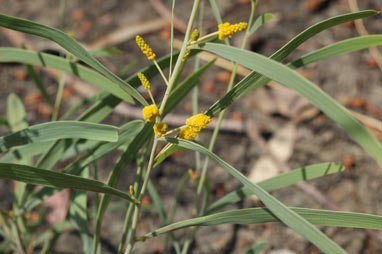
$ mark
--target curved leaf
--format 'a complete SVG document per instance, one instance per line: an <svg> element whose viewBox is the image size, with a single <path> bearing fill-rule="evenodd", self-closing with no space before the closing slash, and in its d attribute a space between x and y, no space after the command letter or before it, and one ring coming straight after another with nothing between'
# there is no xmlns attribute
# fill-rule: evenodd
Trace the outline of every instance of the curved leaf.
<svg viewBox="0 0 382 254"><path fill-rule="evenodd" d="M116 75L110 71L96 59L82 46L74 39L63 32L56 29L27 20L0 14L0 26L10 29L22 32L39 36L50 40L55 42L87 64L95 69L122 88L126 94L127 93L136 99L143 105L148 105L145 99L131 85L121 79Z"/></svg>
<svg viewBox="0 0 382 254"><path fill-rule="evenodd" d="M106 78L102 75L97 72L86 67L80 64L74 63L68 60L61 57L56 56L49 54L21 49L2 47L0 50L0 62L4 63L11 62L18 62L38 66L45 67L49 67L69 73L76 76L81 79L94 85L99 87L121 99L130 103L134 103L133 102L132 98L121 88L113 82Z"/></svg>
<svg viewBox="0 0 382 254"><path fill-rule="evenodd" d="M296 184L297 182L310 180L324 176L344 171L345 167L340 164L332 162L324 163L311 165L301 168L292 170L292 171L272 177L263 181L259 182L258 185L268 192L289 186ZM208 209L206 213L209 214L228 205L236 203L253 194L248 187L244 187L238 190L233 191L225 195L221 198L213 203Z"/></svg>
<svg viewBox="0 0 382 254"><path fill-rule="evenodd" d="M163 227L145 235L147 238L152 237L186 227L197 226L211 226L225 224L258 224L270 222L281 222L268 208L248 208L246 209L242 209L218 213L211 215L177 222ZM326 226L361 228L382 230L382 216L361 213L343 212L326 210L299 208L289 208L314 225ZM328 253L339 253L337 252L325 252Z"/></svg>
<svg viewBox="0 0 382 254"><path fill-rule="evenodd" d="M24 165L13 164L5 163L0 163L0 178L19 181L35 185L41 185L54 188L66 188L84 190L88 191L105 193L118 196L127 200L132 201L131 197L127 194L109 186L101 182L89 179L58 172L36 168Z"/></svg>
<svg viewBox="0 0 382 254"><path fill-rule="evenodd" d="M239 63L248 68L255 70L259 73L292 89L310 101L314 105L320 109L347 132L350 137L351 137L373 157L378 163L382 163L382 144L356 119L342 106L318 87L308 80L290 69L290 68L264 56L248 51L220 44L206 43L204 50L214 53Z"/></svg>
<svg viewBox="0 0 382 254"><path fill-rule="evenodd" d="M294 68L298 68L307 64L331 57L364 49L375 46L382 45L382 35L365 35L367 36L362 36L344 40L339 42L334 43L327 46L304 55L301 57L288 64L289 67Z"/></svg>
<svg viewBox="0 0 382 254"><path fill-rule="evenodd" d="M31 143L42 142L61 139L74 139L76 138L114 142L118 140L118 128L110 125L89 123L76 121L58 121L56 122L51 122L35 125L4 137L0 137L0 152L3 152L12 147Z"/></svg>
<svg viewBox="0 0 382 254"><path fill-rule="evenodd" d="M277 218L289 227L311 242L324 252L329 253L346 253L343 249L305 219L289 208L287 207L271 195L258 185L252 182L240 172L204 147L194 142L186 140L173 138L161 138L160 140L169 142L188 149L199 152L207 156L214 161L230 174L251 190Z"/></svg>

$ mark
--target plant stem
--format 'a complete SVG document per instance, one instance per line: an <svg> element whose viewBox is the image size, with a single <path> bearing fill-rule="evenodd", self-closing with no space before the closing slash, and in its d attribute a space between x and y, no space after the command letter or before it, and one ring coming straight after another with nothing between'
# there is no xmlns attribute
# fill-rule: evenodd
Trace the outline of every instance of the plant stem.
<svg viewBox="0 0 382 254"><path fill-rule="evenodd" d="M128 243L125 254L129 254L133 253L133 250L136 240L135 238L138 221L141 208L141 201L146 191L147 186L149 179L151 171L153 167L155 152L158 145L158 139L155 135L147 169L140 194L138 196L138 204L135 204L134 212L130 232ZM173 73L174 73L170 79L164 96L160 107L159 114L162 118L165 107L176 78L178 72L180 68L182 63L182 59L186 51L187 46L187 42L190 37L192 26L194 22L197 10L199 6L201 0L195 0L193 6L187 28L183 44L176 62ZM160 71L162 75L164 73Z"/></svg>
<svg viewBox="0 0 382 254"><path fill-rule="evenodd" d="M195 0L194 3L186 32L182 46L178 57L173 71L174 74L178 73L180 68L182 64L182 58L183 58L186 51L187 45L187 43L190 37L192 26L194 22L197 10L199 6L201 0ZM160 114L162 117L164 109L173 86L175 82L175 79L176 75L172 75L171 79L170 80L164 96L162 102L160 109Z"/></svg>
<svg viewBox="0 0 382 254"><path fill-rule="evenodd" d="M174 32L174 14L175 4L175 0L172 0L171 17L171 30L170 47L170 56L169 73L169 80L171 79L172 73L172 64L173 60L172 58L173 54L173 50Z"/></svg>
<svg viewBox="0 0 382 254"><path fill-rule="evenodd" d="M193 115L197 114L199 110L198 107L198 96L199 98L198 86L193 87L192 100L192 111ZM202 0L199 11L198 18L198 29L200 33L202 33L203 27L204 7L204 1ZM199 173L201 168L200 157L200 153L196 151L195 152L195 162L196 172ZM196 71L200 66L200 59L198 55L195 56L194 71ZM199 140L198 136L197 138L196 136L196 140Z"/></svg>
<svg viewBox="0 0 382 254"><path fill-rule="evenodd" d="M156 67L158 70L158 71L162 77L166 85L168 86L168 84L169 84L167 79L162 70L155 59L154 58L153 62Z"/></svg>
<svg viewBox="0 0 382 254"><path fill-rule="evenodd" d="M194 213L197 214L202 215L203 211L199 211L198 206L200 199L204 182L205 182L209 160L209 157L206 157L203 166L201 175L198 184L196 196L195 207ZM218 118L217 123L212 136L210 142L208 150L212 152L219 132L220 128L226 109L220 112ZM248 38L250 34L250 27L253 21L253 18L257 1L252 1L251 8L251 12L248 24L241 47L243 49L245 46ZM197 227L193 227L190 231L189 235L185 241L182 251L182 254L186 254L194 238L194 236L197 230ZM233 85L237 72L238 64L233 62L233 67L229 83L227 89L227 93L232 89Z"/></svg>

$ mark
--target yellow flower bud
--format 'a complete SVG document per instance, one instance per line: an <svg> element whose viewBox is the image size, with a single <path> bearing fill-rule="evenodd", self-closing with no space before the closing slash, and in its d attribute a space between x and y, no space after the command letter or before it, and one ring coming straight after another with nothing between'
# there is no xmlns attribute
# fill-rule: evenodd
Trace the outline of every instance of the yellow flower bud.
<svg viewBox="0 0 382 254"><path fill-rule="evenodd" d="M188 57L191 52L191 49L187 49L186 53L185 54L182 59L182 62L185 62L186 61Z"/></svg>
<svg viewBox="0 0 382 254"><path fill-rule="evenodd" d="M168 129L168 125L162 122L158 122L160 123L155 123L153 127L154 131L155 134L160 137L166 134Z"/></svg>
<svg viewBox="0 0 382 254"><path fill-rule="evenodd" d="M130 185L129 187L130 195L133 196L135 195L135 190L133 185Z"/></svg>
<svg viewBox="0 0 382 254"><path fill-rule="evenodd" d="M141 36L137 35L136 38L136 42L139 47L143 53L147 56L148 60L154 60L156 55L155 54L145 41L143 39Z"/></svg>
<svg viewBox="0 0 382 254"><path fill-rule="evenodd" d="M193 41L197 41L198 40L200 35L200 31L197 29L196 29L192 32L191 36L191 40Z"/></svg>
<svg viewBox="0 0 382 254"><path fill-rule="evenodd" d="M145 107L144 107L142 111L143 117L146 121L150 122L154 121L159 114L159 111L156 105L153 104Z"/></svg>

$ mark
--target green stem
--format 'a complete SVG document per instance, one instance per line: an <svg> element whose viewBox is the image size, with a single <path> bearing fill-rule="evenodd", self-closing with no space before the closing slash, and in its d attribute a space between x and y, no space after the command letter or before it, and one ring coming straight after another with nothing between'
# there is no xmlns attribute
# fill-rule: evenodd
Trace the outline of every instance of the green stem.
<svg viewBox="0 0 382 254"><path fill-rule="evenodd" d="M195 0L194 3L186 32L182 46L178 57L174 68L173 73L178 73L180 68L182 64L182 58L184 57L186 50L187 46L187 42L189 41L193 23L194 23L195 18L197 10L199 6L201 0ZM164 96L162 102L160 109L160 115L162 116L165 107L171 91L173 86L175 82L175 77L178 75L172 75L171 79L170 80Z"/></svg>
<svg viewBox="0 0 382 254"><path fill-rule="evenodd" d="M155 152L158 145L158 139L155 135L149 161L147 168L147 170L145 173L145 177L142 186L141 190L137 198L139 202L139 203L134 205L134 211L132 220L132 224L130 229L128 243L125 253L128 254L132 253L136 240L135 238L136 234L136 230L139 218L139 216L141 208L141 201L146 191L151 171L153 167L154 159Z"/></svg>
<svg viewBox="0 0 382 254"><path fill-rule="evenodd" d="M203 215L201 209L198 209L198 206L202 192L204 182L205 182L209 160L206 156L203 166L201 175L198 184L194 212L196 216L198 214ZM218 118L217 123L212 136L210 142L208 150L212 152L218 135L219 133L220 127L226 111L225 109L220 112ZM253 21L254 14L257 1L252 1L251 7L251 11L249 21L241 47L242 49L245 47L247 40L250 35L250 27ZM182 254L186 254L191 244L195 234L197 230L197 227L193 227L190 231L189 235L186 240L182 250ZM226 92L228 92L232 89L234 81L236 77L238 65L237 63L233 63L233 67L230 80Z"/></svg>
<svg viewBox="0 0 382 254"><path fill-rule="evenodd" d="M170 47L170 56L169 73L169 79L171 79L172 73L172 64L173 60L172 58L173 54L173 50L174 32L174 14L175 4L175 0L172 1L171 16L171 30Z"/></svg>
<svg viewBox="0 0 382 254"><path fill-rule="evenodd" d="M52 121L56 121L58 118L60 103L61 105L62 96L65 84L66 79L66 75L63 73L62 73L59 80L59 84L57 93L56 98L52 115Z"/></svg>

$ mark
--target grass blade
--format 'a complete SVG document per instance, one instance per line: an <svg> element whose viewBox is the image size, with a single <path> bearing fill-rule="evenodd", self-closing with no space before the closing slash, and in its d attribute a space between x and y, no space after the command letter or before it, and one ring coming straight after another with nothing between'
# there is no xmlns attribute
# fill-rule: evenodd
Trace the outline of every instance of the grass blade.
<svg viewBox="0 0 382 254"><path fill-rule="evenodd" d="M96 59L82 46L74 39L68 35L63 32L56 29L27 20L0 14L0 26L10 29L22 32L39 36L50 40L55 42L74 55L87 64L95 69L106 77L113 82L121 87L125 91L123 92L130 95L136 99L143 105L147 105L146 100L131 85L121 79L116 75L110 71Z"/></svg>
<svg viewBox="0 0 382 254"><path fill-rule="evenodd" d="M285 224L318 247L318 248L327 253L346 253L344 250L319 230L306 220L295 212L287 207L268 193L258 185L252 182L240 172L204 147L194 142L173 138L163 138L159 139L175 144L194 151L197 151L207 156L218 164L230 174L242 183L243 185L248 187L265 205L273 214Z"/></svg>
<svg viewBox="0 0 382 254"><path fill-rule="evenodd" d="M0 163L0 178L19 181L35 185L41 185L54 188L64 188L77 189L95 192L99 192L118 196L122 198L127 200L132 201L129 195L123 192L109 186L101 182L85 178L58 172L54 172L49 170L40 169L24 165L13 164L5 163Z"/></svg>
<svg viewBox="0 0 382 254"><path fill-rule="evenodd" d="M145 235L147 237L152 237L186 227L199 226L211 226L225 224L258 224L270 222L278 222L282 221L267 208L248 208L246 209L242 209L218 213L211 215L186 220L174 223L156 230ZM327 210L300 208L288 208L314 225L326 226L361 228L382 230L382 216L361 213L343 212ZM328 251L324 253L340 253L333 251Z"/></svg>
<svg viewBox="0 0 382 254"><path fill-rule="evenodd" d="M0 137L0 152L3 152L14 146L18 146L32 143L50 141L60 139L72 139L77 138L113 142L118 141L118 128L110 125L89 123L74 121L60 121L56 122L51 122L35 125L4 137Z"/></svg>
<svg viewBox="0 0 382 254"><path fill-rule="evenodd" d="M346 168L342 165L337 163L331 162L323 163L311 165L302 168L296 169L286 173L282 174L276 176L257 183L263 189L268 192L279 189L296 184L297 182L310 180L324 176L336 173L343 172ZM221 198L212 204L208 209L206 213L209 214L228 205L236 203L253 194L248 187L244 187L240 189L229 193L225 195Z"/></svg>
<svg viewBox="0 0 382 254"><path fill-rule="evenodd" d="M237 62L250 69L256 69L257 72L294 90L304 97L321 110L348 133L348 135L369 153L378 163L382 164L382 144L367 130L365 126L356 119L342 106L318 87L308 80L290 69L286 66L259 54L225 45L206 43L204 49L211 52L227 58L232 61Z"/></svg>

